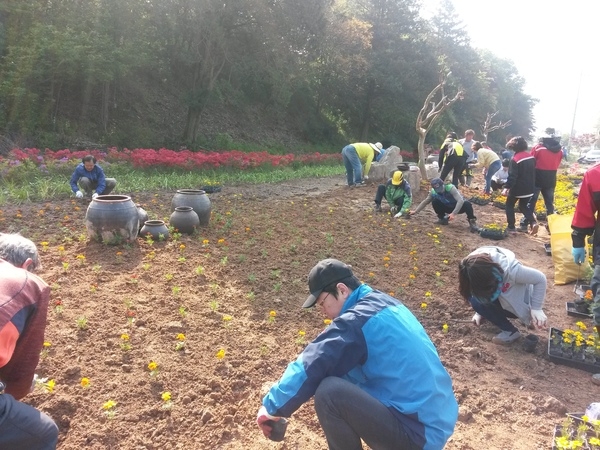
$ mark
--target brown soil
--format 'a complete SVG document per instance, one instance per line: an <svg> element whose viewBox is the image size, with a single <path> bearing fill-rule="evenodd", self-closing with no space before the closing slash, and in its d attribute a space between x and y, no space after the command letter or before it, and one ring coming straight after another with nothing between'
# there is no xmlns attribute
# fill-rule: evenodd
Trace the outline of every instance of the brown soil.
<svg viewBox="0 0 600 450"><path fill-rule="evenodd" d="M326 443L311 404L304 405L291 419L284 443L267 442L254 423L265 383L276 380L301 349L299 330L308 342L324 328L323 318L315 311L300 309L307 294L306 275L317 260L331 256L351 264L362 280L403 300L423 322L452 378L462 414L447 449L549 449L554 425L560 422L565 411L580 412L600 394L587 372L553 364L546 358L547 332L537 331L542 340L535 354L524 353L519 343L503 348L489 342L497 330L486 324L479 329L468 323L473 313L458 296L456 275L458 261L478 246L496 243L469 232L463 215L448 226L436 228L430 208L410 220L394 220L387 214L373 214L371 209L375 186L350 190L339 177L257 186L225 186L222 192L211 195L213 213L210 226L196 235L150 245L143 238L131 246L109 247L86 240L84 219L87 204L69 200L4 208L0 217L3 231L19 231L37 243L48 242L40 275L54 288L45 339L52 344L40 362L38 375L56 380L54 394L39 387L25 400L53 416L60 428L59 449L326 449ZM549 239L544 229L536 239L520 233L499 243L515 252L522 262L546 272L549 282L545 309L552 327L572 327L576 320L565 313L565 301L573 301L572 286L554 286L553 264L541 245ZM134 195L153 218L168 218L173 191ZM504 212L490 205L475 207L480 221L504 220ZM108 419L101 406L110 399L117 402L114 418ZM162 392L172 392L172 408L163 409ZM186 349L175 351L177 333L185 334ZM120 348L122 333L130 334L131 351ZM158 362L158 374L152 378L147 366L150 361ZM54 309L54 302L60 298L64 309L60 316ZM78 329L76 321L87 317L87 330ZM91 379L87 390L79 386L82 376ZM215 357L220 348L226 350L223 360ZM188 311L184 319L178 311L181 305ZM134 323L128 324L128 311L133 311ZM423 190L415 194L418 202L426 195ZM273 323L268 321L270 311L277 312ZM450 325L448 334L442 332L443 323ZM230 322L223 321L223 315L233 316Z"/></svg>

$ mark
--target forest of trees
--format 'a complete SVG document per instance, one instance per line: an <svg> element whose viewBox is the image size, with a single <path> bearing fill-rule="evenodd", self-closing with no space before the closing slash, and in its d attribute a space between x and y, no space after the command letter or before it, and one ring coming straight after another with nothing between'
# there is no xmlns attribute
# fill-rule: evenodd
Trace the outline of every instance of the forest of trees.
<svg viewBox="0 0 600 450"><path fill-rule="evenodd" d="M229 133L227 119L218 130L205 128L211 111L260 115L265 123L290 129L301 143L338 146L349 141L380 141L407 149L416 149L415 119L428 94L438 83L440 71L448 73L447 90L464 89L464 98L442 115L427 139L438 144L447 130L461 132L471 127L479 134L489 113L496 113L495 122L512 121L509 127L490 133L488 140L497 146L504 145L506 134L529 136L534 129L532 111L536 101L523 92L524 82L512 62L472 47L466 31L449 0L444 1L439 12L430 21L419 17L419 0L10 0L0 3L0 134L29 145L53 147L69 146L77 137L116 146L141 147L217 146L216 135Z"/></svg>

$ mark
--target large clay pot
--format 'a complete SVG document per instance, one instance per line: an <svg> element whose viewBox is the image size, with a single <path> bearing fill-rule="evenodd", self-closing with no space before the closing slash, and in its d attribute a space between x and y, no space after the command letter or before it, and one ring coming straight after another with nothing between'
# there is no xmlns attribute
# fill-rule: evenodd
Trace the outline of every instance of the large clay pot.
<svg viewBox="0 0 600 450"><path fill-rule="evenodd" d="M175 211L171 214L169 222L171 226L179 232L187 234L192 234L199 225L199 220L198 216L191 206L179 206L175 208Z"/></svg>
<svg viewBox="0 0 600 450"><path fill-rule="evenodd" d="M113 245L125 242L133 242L136 240L139 228L139 219L138 210L135 204L129 196L123 195L100 195L93 199L87 209L85 220L88 236L105 244Z"/></svg>
<svg viewBox="0 0 600 450"><path fill-rule="evenodd" d="M208 226L211 213L211 202L204 190L190 189L181 189L176 192L172 200L171 205L172 212L176 207L183 206L191 206L198 216L200 226Z"/></svg>
<svg viewBox="0 0 600 450"><path fill-rule="evenodd" d="M145 222L149 220L149 217L146 211L138 204L136 204L136 206L138 211L139 225L140 229L142 228L145 223Z"/></svg>
<svg viewBox="0 0 600 450"><path fill-rule="evenodd" d="M160 240L162 234L162 239L165 240L169 237L169 232L168 228L163 220L147 220L144 224L140 231L140 236L145 238L149 235L155 240Z"/></svg>

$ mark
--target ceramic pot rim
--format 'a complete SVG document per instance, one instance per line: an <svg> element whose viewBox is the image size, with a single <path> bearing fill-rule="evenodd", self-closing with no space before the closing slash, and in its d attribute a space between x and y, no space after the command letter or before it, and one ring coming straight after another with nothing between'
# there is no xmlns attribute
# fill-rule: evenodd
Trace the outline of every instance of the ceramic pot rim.
<svg viewBox="0 0 600 450"><path fill-rule="evenodd" d="M201 195L205 194L205 191L204 190L196 189L180 189L176 191L178 194L193 195Z"/></svg>
<svg viewBox="0 0 600 450"><path fill-rule="evenodd" d="M109 203L126 202L131 201L131 197L126 195L110 194L106 195L98 195L93 201L105 203Z"/></svg>
<svg viewBox="0 0 600 450"><path fill-rule="evenodd" d="M165 222L162 220L155 219L153 220L148 220L143 223L146 225L154 226L157 225L165 225Z"/></svg>
<svg viewBox="0 0 600 450"><path fill-rule="evenodd" d="M193 211L193 208L190 206L177 206L176 208L175 206L175 211L185 212L188 211Z"/></svg>

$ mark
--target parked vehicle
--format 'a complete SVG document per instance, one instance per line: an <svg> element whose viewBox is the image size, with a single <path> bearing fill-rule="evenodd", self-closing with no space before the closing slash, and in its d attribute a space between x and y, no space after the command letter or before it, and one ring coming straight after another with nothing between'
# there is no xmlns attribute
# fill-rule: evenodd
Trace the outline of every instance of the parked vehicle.
<svg viewBox="0 0 600 450"><path fill-rule="evenodd" d="M600 149L596 149L598 150L591 150L589 151L578 159L577 161L581 163L588 164L594 164L598 162L600 162Z"/></svg>

